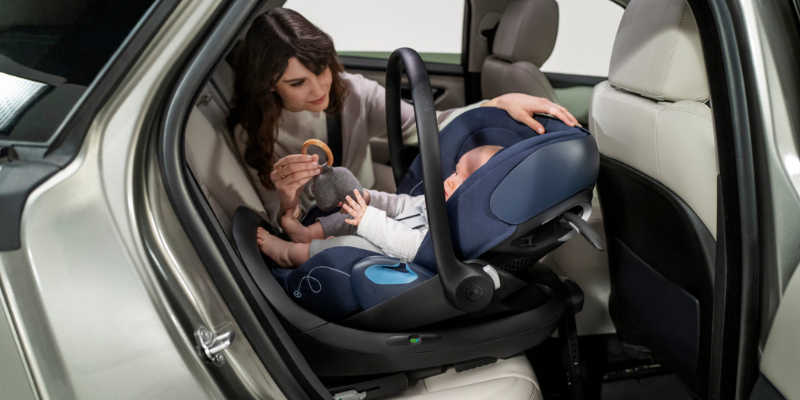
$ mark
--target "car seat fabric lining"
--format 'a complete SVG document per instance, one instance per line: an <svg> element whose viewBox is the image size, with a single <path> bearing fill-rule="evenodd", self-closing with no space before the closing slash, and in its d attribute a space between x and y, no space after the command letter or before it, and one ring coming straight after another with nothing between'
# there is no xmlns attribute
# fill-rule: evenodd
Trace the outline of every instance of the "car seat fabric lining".
<svg viewBox="0 0 800 400"><path fill-rule="evenodd" d="M383 256L375 252L349 247L339 247L326 250L312 257L305 263L295 269L271 268L273 275L287 293L299 304L316 315L329 321L341 320L360 310L360 305L351 287L351 276L350 271L353 265L364 258L372 256Z"/></svg>

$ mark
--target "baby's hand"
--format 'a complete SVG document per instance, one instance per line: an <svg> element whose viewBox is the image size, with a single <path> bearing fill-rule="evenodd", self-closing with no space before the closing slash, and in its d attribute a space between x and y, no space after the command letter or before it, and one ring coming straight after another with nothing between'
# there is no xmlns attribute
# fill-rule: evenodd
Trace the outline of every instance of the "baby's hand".
<svg viewBox="0 0 800 400"><path fill-rule="evenodd" d="M363 197L366 205L369 206L371 197L369 191L365 190L364 189L364 193ZM337 206L343 208L339 211L342 215L347 213L345 209L343 207L344 203L340 201Z"/></svg>
<svg viewBox="0 0 800 400"><path fill-rule="evenodd" d="M356 226L360 224L362 218L366 211L368 206L366 202L358 190L354 190L354 194L356 198L356 200L349 196L346 197L347 204L343 204L342 207L353 219L346 219L345 222L351 225Z"/></svg>

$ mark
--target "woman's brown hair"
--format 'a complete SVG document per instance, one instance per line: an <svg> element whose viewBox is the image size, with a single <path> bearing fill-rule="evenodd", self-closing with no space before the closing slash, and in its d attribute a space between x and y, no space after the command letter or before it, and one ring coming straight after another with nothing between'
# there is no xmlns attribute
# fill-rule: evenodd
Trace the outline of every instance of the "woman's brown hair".
<svg viewBox="0 0 800 400"><path fill-rule="evenodd" d="M332 81L326 113L337 114L341 112L347 88L341 77L344 68L338 61L332 38L295 11L277 7L256 17L236 55L233 67L235 78L234 86L235 96L230 122L234 125L239 122L247 133L244 161L259 172L259 176L266 189L276 188L270 177L273 167L274 146L277 137L283 103L277 91L273 90L286 69L290 58L295 57L305 68L320 76L328 66L331 70Z"/></svg>

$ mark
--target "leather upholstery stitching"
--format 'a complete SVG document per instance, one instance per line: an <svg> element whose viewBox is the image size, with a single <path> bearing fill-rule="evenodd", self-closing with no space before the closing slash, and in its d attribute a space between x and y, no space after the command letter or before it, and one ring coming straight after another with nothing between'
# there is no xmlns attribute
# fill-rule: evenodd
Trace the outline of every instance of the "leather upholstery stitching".
<svg viewBox="0 0 800 400"><path fill-rule="evenodd" d="M681 34L683 30L686 19L687 14L688 16L687 3L684 1L682 14L681 21L679 25L678 30L673 47L669 65L667 69L667 74L664 80L661 85L661 91L666 97L680 98L672 95L667 91L667 83L669 80L671 75L672 69L680 43Z"/></svg>
<svg viewBox="0 0 800 400"><path fill-rule="evenodd" d="M656 51L656 46L650 46L645 72L643 86L643 92L647 93L648 84L650 79L650 70L653 56ZM664 9L662 9L661 16L656 32L660 31L664 23L665 18L667 14L667 11L674 0L670 0L664 7ZM655 92L654 96L659 96L659 94Z"/></svg>
<svg viewBox="0 0 800 400"><path fill-rule="evenodd" d="M492 395L488 397L483 398L482 400L490 400L499 398L503 395L509 392L519 383L520 379L521 378L515 378L512 382L511 384L501 391Z"/></svg>
<svg viewBox="0 0 800 400"><path fill-rule="evenodd" d="M514 41L511 45L511 49L509 57L509 61L514 62L519 61L517 54L517 45L520 39L520 34L521 36L523 30L518 26L525 22L519 22L521 23L513 28L517 31L517 33ZM529 2L523 5L522 14L525 15L525 9L533 3Z"/></svg>
<svg viewBox="0 0 800 400"><path fill-rule="evenodd" d="M642 97L638 97L617 91L616 90L611 93L615 96L615 99L621 100L629 103L646 107L656 110L661 110L664 106L654 102L650 101L650 99ZM638 99L644 100L649 102L645 103L637 102L633 100L626 97L627 96L631 96Z"/></svg>
<svg viewBox="0 0 800 400"><path fill-rule="evenodd" d="M665 108L659 112L655 119L655 135L654 139L655 145L655 158L656 164L657 180L665 185L663 177L661 176L659 155L658 146L659 137L660 137L658 129L660 124L659 125L659 121L662 115L669 112L682 113L691 114L702 118L712 123L712 129L713 127L713 122L705 116L699 113L687 110L677 109L673 109Z"/></svg>
<svg viewBox="0 0 800 400"><path fill-rule="evenodd" d="M704 115L701 114L693 111L688 110L674 109L666 109L662 110L662 113L671 112L675 112L691 114L700 117L713 124L713 120Z"/></svg>
<svg viewBox="0 0 800 400"><path fill-rule="evenodd" d="M535 388L538 390L534 390L530 397L529 395L529 397L528 400L534 400L539 396L537 396L539 392L541 391L537 389L539 388Z"/></svg>
<svg viewBox="0 0 800 400"><path fill-rule="evenodd" d="M659 126L658 121L661 114L664 110L660 110L657 114L654 121L654 136L653 140L654 146L654 153L656 172L656 181L663 182L660 169L659 150Z"/></svg>
<svg viewBox="0 0 800 400"><path fill-rule="evenodd" d="M621 41L620 42L620 49L621 53L619 57L623 59L623 55L627 54L627 38L630 31L630 21L635 19L635 14L639 7L639 3L635 1L632 8L631 6L631 13L630 17L626 20L623 18L621 25L619 29L622 30L624 25L624 33Z"/></svg>
<svg viewBox="0 0 800 400"><path fill-rule="evenodd" d="M512 372L506 372L501 375L493 377L478 377L483 380L475 381L471 382L471 384L476 384L488 382L500 379L509 378L513 378L521 380L525 380L531 382L533 386L540 390L537 382L535 378L531 378L531 376L527 376L523 374ZM476 368L484 368L484 366Z"/></svg>

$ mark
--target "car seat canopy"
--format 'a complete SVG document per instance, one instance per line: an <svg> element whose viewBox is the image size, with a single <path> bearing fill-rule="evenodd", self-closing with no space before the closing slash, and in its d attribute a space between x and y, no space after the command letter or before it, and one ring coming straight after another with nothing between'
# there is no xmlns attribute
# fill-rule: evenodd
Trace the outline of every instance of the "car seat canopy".
<svg viewBox="0 0 800 400"><path fill-rule="evenodd" d="M494 108L479 108L462 114L440 132L443 171L452 171L462 155L475 148L486 144L504 147L484 165L474 173L455 191L446 204L455 254L461 260L477 258L518 231L517 226L591 186L597 178L599 162L598 150L594 139L582 128L570 127L560 121L544 116L535 116L545 127L547 134L541 136L527 126L512 119L505 111ZM400 184L399 192L409 191L413 195L420 194L421 160L417 159L412 164L406 177ZM430 237L426 237L413 262L435 271L435 258Z"/></svg>

